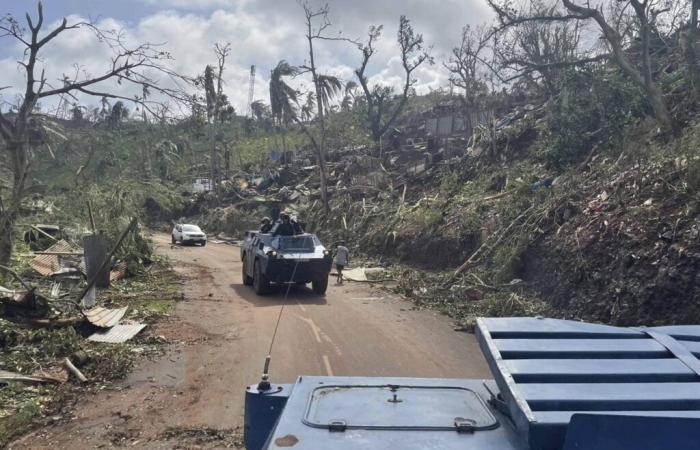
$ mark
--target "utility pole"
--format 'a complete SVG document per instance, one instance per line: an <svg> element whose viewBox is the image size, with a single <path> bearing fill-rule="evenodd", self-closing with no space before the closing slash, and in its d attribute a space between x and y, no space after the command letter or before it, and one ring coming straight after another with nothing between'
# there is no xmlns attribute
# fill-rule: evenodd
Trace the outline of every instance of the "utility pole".
<svg viewBox="0 0 700 450"><path fill-rule="evenodd" d="M247 104L246 117L251 117L252 113L252 105L254 98L254 88L255 84L256 66L252 64L250 68L249 87L248 102Z"/></svg>

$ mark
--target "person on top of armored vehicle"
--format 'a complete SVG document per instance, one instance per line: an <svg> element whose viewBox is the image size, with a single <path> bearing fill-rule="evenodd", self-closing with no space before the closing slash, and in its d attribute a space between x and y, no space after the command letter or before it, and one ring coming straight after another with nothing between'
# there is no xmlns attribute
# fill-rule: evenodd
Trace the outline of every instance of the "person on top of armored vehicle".
<svg viewBox="0 0 700 450"><path fill-rule="evenodd" d="M268 217L264 217L261 222L260 231L260 233L266 234L271 232L273 225L270 218Z"/></svg>
<svg viewBox="0 0 700 450"><path fill-rule="evenodd" d="M297 216L292 216L290 220L291 223L294 229L294 233L297 234L303 234L305 231L305 223L300 220Z"/></svg>
<svg viewBox="0 0 700 450"><path fill-rule="evenodd" d="M276 225L273 231L273 236L292 236L296 234L295 226L291 222L290 214L284 213L280 215L281 222Z"/></svg>

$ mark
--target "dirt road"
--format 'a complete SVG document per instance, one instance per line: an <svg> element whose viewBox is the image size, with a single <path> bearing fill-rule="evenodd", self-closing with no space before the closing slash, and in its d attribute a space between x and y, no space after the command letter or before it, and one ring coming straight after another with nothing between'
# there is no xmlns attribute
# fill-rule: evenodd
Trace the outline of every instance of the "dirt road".
<svg viewBox="0 0 700 450"><path fill-rule="evenodd" d="M173 316L152 331L173 343L164 357L140 363L134 373L119 388L88 396L78 403L70 418L57 420L55 425L39 430L12 444L9 448L102 448L114 446L133 446L139 448L189 448L196 443L198 448L226 446L243 421L243 396L245 386L258 381L280 308L285 305L272 355L271 373L273 383L290 383L299 375L344 375L430 377L490 377L473 336L455 332L447 318L428 311L413 311L409 303L364 284L350 283L337 287L332 280L325 297L314 296L308 289L293 289L285 301L282 291L262 298L241 283L241 266L238 247L211 243L204 248L171 246L168 235L156 235L157 252L168 256L184 279L183 300L177 303Z"/></svg>

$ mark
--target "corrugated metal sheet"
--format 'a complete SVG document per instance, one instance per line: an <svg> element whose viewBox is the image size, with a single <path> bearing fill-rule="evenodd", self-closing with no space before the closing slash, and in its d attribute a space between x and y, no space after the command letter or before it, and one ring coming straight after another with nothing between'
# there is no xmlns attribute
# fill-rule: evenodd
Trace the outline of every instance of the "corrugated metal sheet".
<svg viewBox="0 0 700 450"><path fill-rule="evenodd" d="M132 338L142 330L147 325L139 323L135 323L133 324L119 324L105 331L95 333L87 338L88 340L96 342L111 343L123 343Z"/></svg>
<svg viewBox="0 0 700 450"><path fill-rule="evenodd" d="M128 266L126 262L120 262L110 273L110 281L112 282L120 280L127 277L128 270Z"/></svg>
<svg viewBox="0 0 700 450"><path fill-rule="evenodd" d="M78 267L84 271L84 263L80 257L70 257L54 255L44 255L37 255L30 263L31 267L43 276L48 276L64 267L71 266ZM82 251L82 249L64 240L60 240L46 250L46 252L77 252Z"/></svg>
<svg viewBox="0 0 700 450"><path fill-rule="evenodd" d="M125 314L128 307L125 307L117 309L108 309L101 307L95 307L88 310L83 310L83 315L87 318L89 322L98 327L107 328L113 327L118 324Z"/></svg>

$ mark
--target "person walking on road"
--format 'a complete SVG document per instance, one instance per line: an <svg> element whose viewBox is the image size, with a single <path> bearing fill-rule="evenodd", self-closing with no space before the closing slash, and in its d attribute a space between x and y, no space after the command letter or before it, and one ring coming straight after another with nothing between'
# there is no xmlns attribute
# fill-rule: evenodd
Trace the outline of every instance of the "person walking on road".
<svg viewBox="0 0 700 450"><path fill-rule="evenodd" d="M342 272L345 266L347 266L349 259L348 260L349 252L343 240L338 245L336 251L335 261L337 273L337 284L343 284L343 276Z"/></svg>

